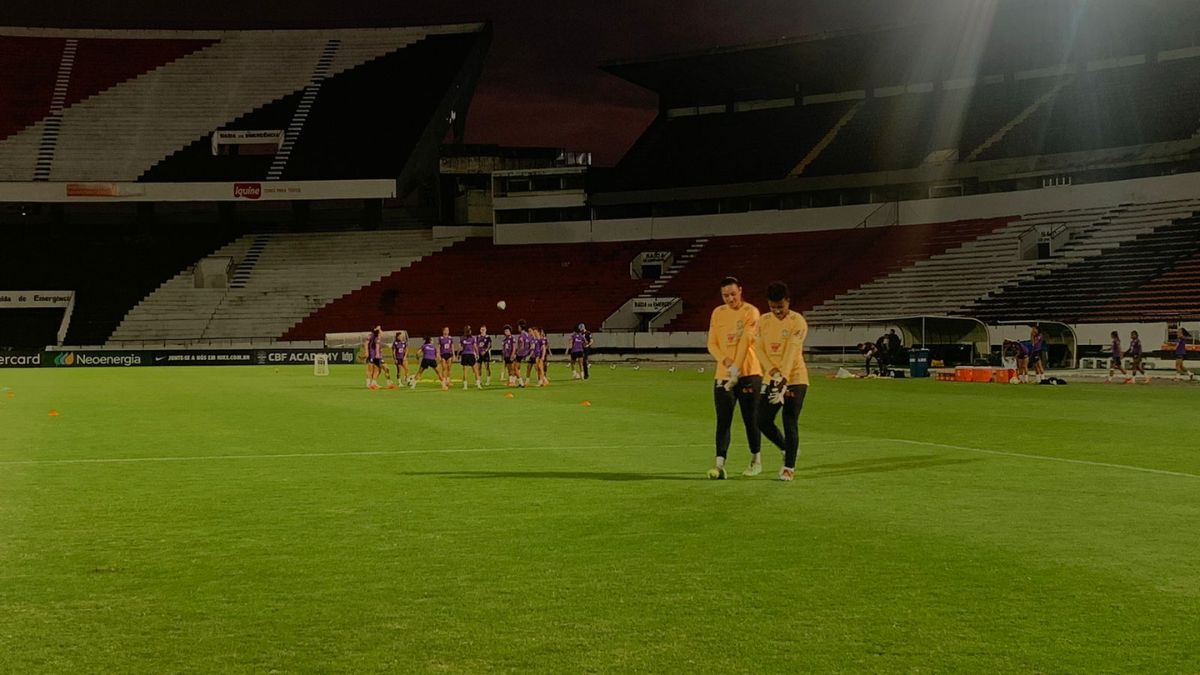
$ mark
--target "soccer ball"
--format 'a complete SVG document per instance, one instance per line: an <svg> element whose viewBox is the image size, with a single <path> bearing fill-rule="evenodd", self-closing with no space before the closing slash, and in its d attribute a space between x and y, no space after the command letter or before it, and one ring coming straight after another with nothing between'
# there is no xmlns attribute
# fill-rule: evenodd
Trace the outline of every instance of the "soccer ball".
<svg viewBox="0 0 1200 675"><path fill-rule="evenodd" d="M500 310L505 310L507 306L507 305L506 301L502 300L501 300L496 303L496 307Z"/></svg>

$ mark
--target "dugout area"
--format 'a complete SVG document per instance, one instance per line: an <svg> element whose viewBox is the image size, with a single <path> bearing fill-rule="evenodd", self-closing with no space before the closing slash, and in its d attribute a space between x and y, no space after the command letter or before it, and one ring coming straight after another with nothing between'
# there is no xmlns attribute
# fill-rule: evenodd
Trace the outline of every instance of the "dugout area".
<svg viewBox="0 0 1200 675"><path fill-rule="evenodd" d="M991 349L991 338L988 326L979 320L967 317L924 315L868 318L843 322L841 326L856 335L870 334L872 341L892 329L896 330L901 339L905 352L915 347L929 349L931 361L940 361L944 366L973 365L980 361L987 362ZM893 362L893 366L907 364L906 358L902 363Z"/></svg>

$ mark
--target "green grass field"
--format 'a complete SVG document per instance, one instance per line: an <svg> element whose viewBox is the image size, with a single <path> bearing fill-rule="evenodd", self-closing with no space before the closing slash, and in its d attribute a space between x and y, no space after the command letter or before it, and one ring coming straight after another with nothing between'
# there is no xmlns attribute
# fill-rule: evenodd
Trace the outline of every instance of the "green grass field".
<svg viewBox="0 0 1200 675"><path fill-rule="evenodd" d="M907 381L814 381L801 421L802 454L796 483L774 481L779 455L766 453L767 472L751 480L739 476L748 455L737 423L729 482L703 478L712 461L711 379L690 369L598 367L589 383L558 381L547 390L439 391L429 382L416 391L364 391L360 367L334 366L331 378L314 378L309 367L0 370L0 445L0 672L649 672L911 671L1199 672L1200 664L1200 388L1185 385L1024 387Z"/></svg>

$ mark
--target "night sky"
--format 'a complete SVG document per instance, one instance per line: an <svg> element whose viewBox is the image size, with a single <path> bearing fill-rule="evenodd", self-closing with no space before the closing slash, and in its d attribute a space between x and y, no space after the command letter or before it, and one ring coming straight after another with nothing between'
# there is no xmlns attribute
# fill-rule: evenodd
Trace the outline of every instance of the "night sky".
<svg viewBox="0 0 1200 675"><path fill-rule="evenodd" d="M120 28L242 29L388 26L492 20L495 37L468 121L467 142L562 147L593 152L597 164L614 164L655 115L654 95L599 70L598 65L606 60L642 57L805 35L824 31L870 27L925 19L948 3L976 2L972 0L563 0L551 2L464 0L456 2L399 2L352 0L314 2L274 0L191 0L108 0L92 3L69 0L8 0L0 10L0 25Z"/></svg>

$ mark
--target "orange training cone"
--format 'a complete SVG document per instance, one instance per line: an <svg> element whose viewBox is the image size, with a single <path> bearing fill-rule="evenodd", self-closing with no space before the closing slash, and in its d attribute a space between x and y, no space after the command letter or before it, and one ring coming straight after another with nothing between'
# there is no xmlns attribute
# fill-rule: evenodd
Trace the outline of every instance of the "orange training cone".
<svg viewBox="0 0 1200 675"><path fill-rule="evenodd" d="M53 417L57 417L61 414L56 410L53 409L49 411L48 416Z"/></svg>
<svg viewBox="0 0 1200 675"><path fill-rule="evenodd" d="M511 392L506 392L504 396L507 399L513 399L515 395Z"/></svg>
<svg viewBox="0 0 1200 675"><path fill-rule="evenodd" d="M581 406L586 407L591 407L591 402L587 400L585 400L581 402Z"/></svg>

